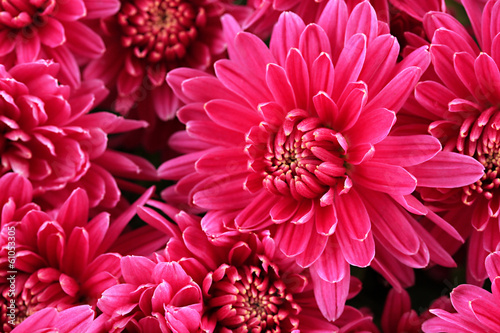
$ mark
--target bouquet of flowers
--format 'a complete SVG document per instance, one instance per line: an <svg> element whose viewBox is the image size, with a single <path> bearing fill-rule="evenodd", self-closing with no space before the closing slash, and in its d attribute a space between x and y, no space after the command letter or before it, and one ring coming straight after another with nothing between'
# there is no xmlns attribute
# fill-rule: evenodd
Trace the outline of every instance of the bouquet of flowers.
<svg viewBox="0 0 500 333"><path fill-rule="evenodd" d="M16 333L68 332L219 333L298 332L311 333L500 332L500 0L301 0L2 0L0 8L0 331Z"/></svg>

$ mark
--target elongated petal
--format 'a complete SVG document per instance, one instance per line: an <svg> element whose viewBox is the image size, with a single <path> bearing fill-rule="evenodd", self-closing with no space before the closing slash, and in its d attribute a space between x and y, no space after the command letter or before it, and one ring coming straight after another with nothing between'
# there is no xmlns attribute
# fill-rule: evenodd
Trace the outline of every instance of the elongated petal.
<svg viewBox="0 0 500 333"><path fill-rule="evenodd" d="M417 180L418 186L427 187L432 187L453 188L465 186L475 182L483 175L484 166L470 156L449 152L440 152L430 160L419 165L406 168Z"/></svg>

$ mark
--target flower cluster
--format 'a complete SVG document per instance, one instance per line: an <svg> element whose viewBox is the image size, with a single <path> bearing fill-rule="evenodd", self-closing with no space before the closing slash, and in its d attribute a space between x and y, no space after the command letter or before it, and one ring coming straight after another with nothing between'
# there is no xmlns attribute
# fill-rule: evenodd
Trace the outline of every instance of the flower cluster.
<svg viewBox="0 0 500 333"><path fill-rule="evenodd" d="M500 0L407 0L103 0L5 0L0 3L0 327L1 332L152 332L156 333L333 332L500 332L499 294L500 250Z"/></svg>

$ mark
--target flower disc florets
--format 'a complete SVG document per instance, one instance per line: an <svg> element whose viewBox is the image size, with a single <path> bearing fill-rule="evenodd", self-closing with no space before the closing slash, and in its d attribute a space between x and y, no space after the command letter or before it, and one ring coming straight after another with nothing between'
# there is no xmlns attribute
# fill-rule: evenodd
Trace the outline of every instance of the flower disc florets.
<svg viewBox="0 0 500 333"><path fill-rule="evenodd" d="M259 149L258 147L264 147L264 142L257 144L252 142L252 138L247 139L247 151L252 159L250 166L254 171L263 175L263 184L271 193L291 196L297 200L305 198L314 199L322 197L331 187L335 187L339 181L342 186L345 180L346 168L345 155L347 151L347 143L343 135L321 124L321 120L316 117L310 117L307 111L295 110L288 114L283 126L276 132L269 131L265 149Z"/></svg>
<svg viewBox="0 0 500 333"><path fill-rule="evenodd" d="M156 0L154 1L137 1L125 3L117 17L118 22L121 27L123 34L121 38L121 42L123 46L133 48L133 52L136 57L154 63L161 61L171 61L184 58L186 54L186 50L197 37L197 29L202 28L206 19L203 7L198 9L188 2L177 0Z"/></svg>
<svg viewBox="0 0 500 333"><path fill-rule="evenodd" d="M487 200L491 200L494 196L498 197L500 193L498 189L500 185L499 169L500 161L500 113L496 107L491 107L482 112L480 116L474 115L465 120L460 129L460 133L457 140L457 150L462 153L470 155L484 165L485 171L481 179L467 187L464 187L464 193L462 197L463 202L470 205L479 196L484 196Z"/></svg>
<svg viewBox="0 0 500 333"><path fill-rule="evenodd" d="M280 277L278 268L269 262L265 256L259 256L258 262L254 265L235 266L223 265L213 272L213 280L208 292L207 304L212 315L217 322L217 328L221 330L231 330L235 332L290 332L298 327L299 323L297 316L301 309L299 305L294 301L293 296L286 284Z"/></svg>

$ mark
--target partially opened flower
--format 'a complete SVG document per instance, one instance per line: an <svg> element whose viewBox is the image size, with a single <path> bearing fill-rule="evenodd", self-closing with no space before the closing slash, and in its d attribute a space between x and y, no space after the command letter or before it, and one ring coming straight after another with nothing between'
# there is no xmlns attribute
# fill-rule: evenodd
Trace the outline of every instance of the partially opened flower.
<svg viewBox="0 0 500 333"><path fill-rule="evenodd" d="M200 332L201 318L203 307L202 293L200 288L177 262L156 262L144 257L128 256L121 259L121 266L124 282L108 289L104 292L97 305L107 320L103 325L103 331L110 332L188 332L192 333Z"/></svg>
<svg viewBox="0 0 500 333"><path fill-rule="evenodd" d="M294 13L283 13L274 29L269 48L253 34L239 32L229 43L229 59L215 62L216 77L189 69L178 69L169 73L168 82L187 105L179 110L178 118L188 126L186 132L174 134L170 144L187 155L165 162L159 169L160 177L179 180L175 187L164 192L165 200L181 196L199 208L209 210L202 220L205 229L221 222L240 231L250 231L273 227L273 236L280 250L303 267L311 267L311 276L328 283L344 282L349 274L349 264L364 267L371 264L377 247L381 257L387 257L408 267L424 267L429 263L430 255L445 253L405 209L424 215L428 211L411 196L419 179L406 170L439 155L434 168L423 170L420 176L431 180L442 175L434 172L456 166L467 170L462 174L451 174L445 179L453 184L467 185L481 177L483 166L471 158L455 154L437 154L441 149L439 142L429 135L389 136L399 110L430 61L426 48L421 48L396 65L400 47L394 37L380 29L373 9L367 1L357 5L349 16L344 1L329 1L317 23L305 26L302 20ZM328 319L336 319L345 301L346 292L333 295L319 294L321 289L315 287L316 297L329 304L322 309ZM228 35L237 28L228 17L224 17ZM384 261L377 261L377 270L390 274ZM453 265L451 257L442 257L444 264Z"/></svg>
<svg viewBox="0 0 500 333"><path fill-rule="evenodd" d="M422 196L430 206L442 211L452 209L447 218L467 237L472 233L469 244L468 267L468 281L479 283L486 278L484 260L488 253L497 250L500 243L500 235L498 218L500 210L500 178L498 173L500 145L499 137L500 101L500 79L498 47L500 39L500 29L497 12L500 7L500 1L488 1L485 5L475 1L463 1L472 24L478 45L462 24L450 15L442 13L430 12L424 17L424 25L427 36L433 41L430 50L436 80L422 82L416 87L415 98L417 103L405 107L405 112L409 117L403 126L415 132L428 131L440 140L446 151L458 152L475 159L483 165L485 169L481 178L469 186L455 186L445 181L440 185L435 183L436 189L428 188L419 190ZM447 249L454 252L459 246L447 242ZM420 184L425 185L425 179Z"/></svg>
<svg viewBox="0 0 500 333"><path fill-rule="evenodd" d="M135 206L128 207L120 216L110 221L110 214L100 213L89 221L89 206L86 192L78 188L60 209L54 218L36 208L29 211L19 221L14 220L3 225L0 241L1 254L0 261L0 291L3 304L15 303L15 317L19 323L34 313L48 307L53 307L59 310L82 304L88 304L94 306L104 290L117 283L121 273L119 265L121 254L108 251L115 243L122 243L121 234L129 221L135 213ZM163 234L159 237L145 233L138 229L131 234L141 235L141 239L146 245L136 241L127 248L122 244L122 254L133 253L140 253L141 249L148 253L161 247L168 239ZM8 255L12 240L8 237L15 237L15 258L14 263ZM152 193L148 190L136 203L143 204ZM14 281L8 279L12 270L16 271ZM15 288L10 288L11 282L15 283Z"/></svg>
<svg viewBox="0 0 500 333"><path fill-rule="evenodd" d="M493 333L500 332L500 252L493 252L486 259L486 268L491 284L491 293L484 289L473 285L460 285L453 290L450 297L455 312L446 311L441 309L432 309L429 311L437 317L428 320L423 324L422 329L425 333L441 332L455 332L474 333L478 332Z"/></svg>
<svg viewBox="0 0 500 333"><path fill-rule="evenodd" d="M62 68L58 78L65 84L76 87L80 84L80 71L79 66L83 62L100 57L105 49L102 39L86 25L85 20L102 18L115 14L119 7L119 0L94 1L86 0L21 1L15 1L7 0L0 3L0 62L9 68L17 64L30 62L40 59L53 59L61 64Z"/></svg>
<svg viewBox="0 0 500 333"><path fill-rule="evenodd" d="M143 122L125 120L107 112L88 113L105 96L106 91L101 81L95 80L86 81L76 90L60 84L55 80L60 66L50 61L40 61L18 65L7 71L0 64L0 127L1 131L0 144L0 174L12 171L25 177L32 183L34 196L54 207L59 206L76 187L85 188L88 192L92 206L114 207L121 196L115 177L155 179L154 167L144 159L114 151L107 148L108 135L131 130L145 126Z"/></svg>
<svg viewBox="0 0 500 333"><path fill-rule="evenodd" d="M106 44L106 51L102 57L93 61L85 70L84 77L102 79L111 90L115 100L114 109L123 113L128 112L135 104L139 103L140 112L155 112L163 120L172 118L180 102L165 83L165 75L172 69L183 66L205 70L225 49L221 30L220 15L237 7L228 4L224 1L184 1L122 0L119 12L114 16L104 19L102 23L103 38Z"/></svg>

